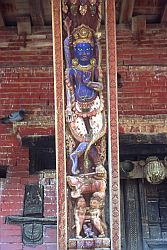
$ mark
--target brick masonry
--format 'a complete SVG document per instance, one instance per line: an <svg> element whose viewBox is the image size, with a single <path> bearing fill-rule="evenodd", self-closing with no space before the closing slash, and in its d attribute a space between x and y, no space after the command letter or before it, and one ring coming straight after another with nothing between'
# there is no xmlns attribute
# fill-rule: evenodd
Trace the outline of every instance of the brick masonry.
<svg viewBox="0 0 167 250"><path fill-rule="evenodd" d="M125 133L158 133L167 131L166 125L167 113L167 98L166 94L167 90L167 33L165 27L156 25L148 25L145 34L141 34L138 36L132 34L130 28L123 25L117 26L117 45L118 67L118 71L121 75L123 84L122 88L118 89L118 102L119 114L120 132Z"/></svg>
<svg viewBox="0 0 167 250"><path fill-rule="evenodd" d="M17 35L17 30L12 28L0 30L0 118L20 109L24 107L27 111L24 121L17 124L0 124L0 166L7 166L7 179L0 179L0 250L28 250L32 249L39 250L49 250L56 249L56 226L44 226L43 240L43 244L38 246L24 246L22 243L22 229L20 225L13 225L5 224L5 216L10 215L23 215L24 192L26 184L35 184L42 183L44 186L44 216L56 216L56 192L55 173L51 173L47 174L43 173L31 176L29 174L29 153L28 148L22 147L21 139L26 136L47 135L54 135L54 102L53 73L52 40L52 33L51 28L45 28L42 30L33 30L32 35L27 35L25 42L23 37Z"/></svg>

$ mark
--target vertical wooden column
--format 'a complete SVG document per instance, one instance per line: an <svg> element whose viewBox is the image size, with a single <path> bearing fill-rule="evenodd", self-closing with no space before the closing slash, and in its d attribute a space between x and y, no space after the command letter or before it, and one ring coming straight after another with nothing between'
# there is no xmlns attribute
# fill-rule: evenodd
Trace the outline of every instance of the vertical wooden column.
<svg viewBox="0 0 167 250"><path fill-rule="evenodd" d="M117 72L117 68L116 45L116 30L115 7L115 0L107 0L106 3L106 31L107 53L107 61L108 93L108 117L109 117L108 121L109 139L108 143L109 147L109 168L111 168L111 171L109 171L110 177L110 181L111 203L110 201L111 207L110 213L111 223L111 250L117 250L121 249L120 225L120 192L119 161L119 157L118 134L118 118L117 95L117 78L116 80Z"/></svg>
<svg viewBox="0 0 167 250"><path fill-rule="evenodd" d="M110 176L110 202L111 234L111 250L119 250L121 245L120 236L120 208L119 185L119 165L118 134L117 91L116 76L117 71L116 48L115 4L115 0L106 0L106 28L107 54L108 98L108 117L109 143L108 141L109 149L109 167L111 170L109 174ZM57 195L58 203L57 213L58 221L57 225L58 231L58 250L67 250L67 220L66 197L66 165L65 142L65 128L64 105L64 89L63 66L63 52L62 31L61 8L61 1L52 0L53 34L53 43L54 65L54 74L55 96L55 125L56 147L56 160L57 182Z"/></svg>
<svg viewBox="0 0 167 250"><path fill-rule="evenodd" d="M63 52L62 31L61 8L61 0L52 0L52 16L53 38L53 47L54 69L54 79L55 101L55 126L56 148L56 155L57 191L57 245L57 250L67 250L67 220L66 215L67 217L66 206L66 164L65 141L65 118L64 113L65 115L64 108L64 89L63 66Z"/></svg>

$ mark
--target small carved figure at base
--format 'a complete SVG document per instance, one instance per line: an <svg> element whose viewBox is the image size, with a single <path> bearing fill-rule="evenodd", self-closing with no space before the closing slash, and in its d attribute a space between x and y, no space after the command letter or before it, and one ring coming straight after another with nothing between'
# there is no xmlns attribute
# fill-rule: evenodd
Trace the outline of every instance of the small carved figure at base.
<svg viewBox="0 0 167 250"><path fill-rule="evenodd" d="M87 209L86 206L86 202L84 198L82 197L81 197L77 200L76 205L74 212L75 219L76 233L76 238L82 238L82 236L80 235L82 228L85 218L86 210Z"/></svg>
<svg viewBox="0 0 167 250"><path fill-rule="evenodd" d="M104 222L103 223L101 216L102 218L102 212L100 208L101 206L100 202L101 203L100 199L97 197L92 197L90 201L90 211L89 209L90 219L92 224L95 228L100 234L97 236L101 238L106 236L104 231L106 228L106 226Z"/></svg>
<svg viewBox="0 0 167 250"><path fill-rule="evenodd" d="M95 236L93 230L92 232L91 223L90 225L84 224L83 226L84 234L87 236L84 238L93 238Z"/></svg>

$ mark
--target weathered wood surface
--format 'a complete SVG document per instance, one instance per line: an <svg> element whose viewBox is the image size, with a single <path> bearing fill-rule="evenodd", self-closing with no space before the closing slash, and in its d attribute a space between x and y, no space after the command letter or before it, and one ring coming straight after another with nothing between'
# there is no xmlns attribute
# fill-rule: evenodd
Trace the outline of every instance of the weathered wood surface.
<svg viewBox="0 0 167 250"><path fill-rule="evenodd" d="M6 219L6 223L9 224L17 224L32 223L39 223L45 225L56 225L57 223L57 218L53 217L41 218L31 217L15 216L7 216Z"/></svg>
<svg viewBox="0 0 167 250"><path fill-rule="evenodd" d="M166 133L154 134L138 134L134 133L136 134L120 134L119 137L120 144L167 144L167 135Z"/></svg>

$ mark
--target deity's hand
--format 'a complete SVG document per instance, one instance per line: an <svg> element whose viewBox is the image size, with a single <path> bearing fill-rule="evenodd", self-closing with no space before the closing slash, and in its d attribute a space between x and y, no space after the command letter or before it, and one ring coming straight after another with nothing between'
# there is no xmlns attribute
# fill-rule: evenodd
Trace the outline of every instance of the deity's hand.
<svg viewBox="0 0 167 250"><path fill-rule="evenodd" d="M69 121L69 123L73 121L73 117L72 113L71 108L67 108L66 111L66 119L68 123Z"/></svg>
<svg viewBox="0 0 167 250"><path fill-rule="evenodd" d="M99 82L92 82L94 81L90 82L86 85L89 87L93 89L94 89L94 90L99 92L103 90L103 84Z"/></svg>

